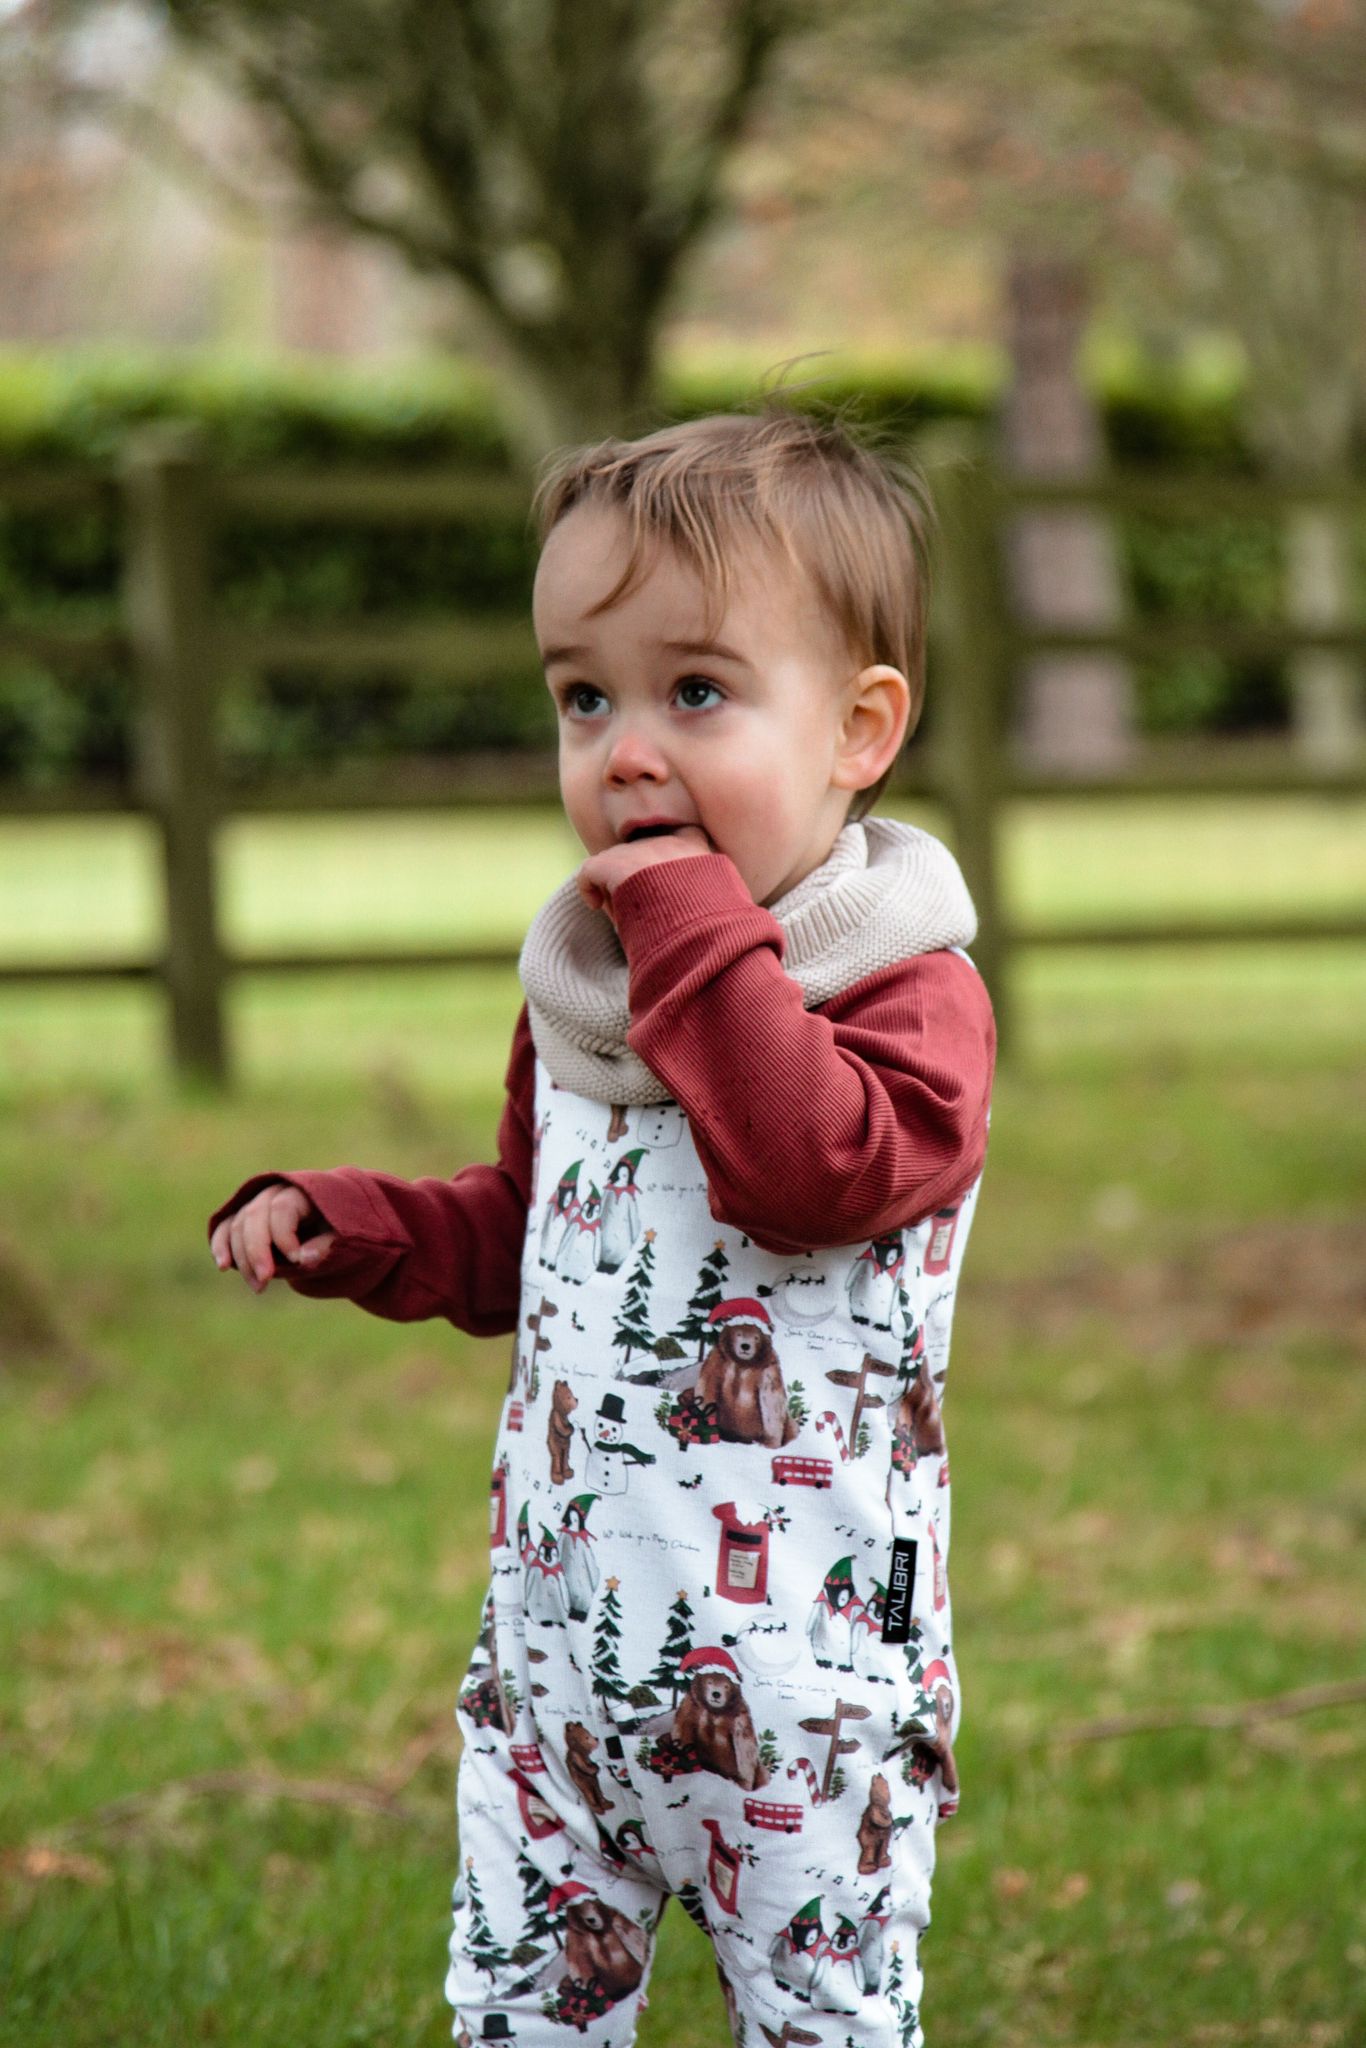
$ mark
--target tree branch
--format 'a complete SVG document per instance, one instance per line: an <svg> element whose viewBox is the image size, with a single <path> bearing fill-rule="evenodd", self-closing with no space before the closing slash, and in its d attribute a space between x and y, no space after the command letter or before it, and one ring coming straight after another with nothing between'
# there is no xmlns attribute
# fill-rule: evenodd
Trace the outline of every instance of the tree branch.
<svg viewBox="0 0 1366 2048"><path fill-rule="evenodd" d="M453 273L481 290L488 285L481 252L392 211L382 211L358 199L355 188L362 164L352 161L329 140L281 74L253 58L238 59L241 82L252 99L278 117L303 180L326 214L359 233L385 240L399 248L417 271Z"/></svg>
<svg viewBox="0 0 1366 2048"><path fill-rule="evenodd" d="M63 80L54 88L57 105L90 116L214 201L243 226L261 230L266 210L260 196L235 182L190 140L176 122L159 105L123 91ZM289 203L298 222L307 217L303 208L295 201Z"/></svg>
<svg viewBox="0 0 1366 2048"><path fill-rule="evenodd" d="M1189 1728L1248 1729L1263 1723L1366 1700L1366 1678L1319 1685L1234 1705L1213 1704L1188 1708L1161 1709L1111 1716L1043 1731L1011 1746L1031 1749L1113 1739L1136 1734Z"/></svg>
<svg viewBox="0 0 1366 2048"><path fill-rule="evenodd" d="M713 217L719 205L721 176L725 160L741 133L776 48L795 18L789 0L735 0L733 32L734 56L729 80L717 101L699 143L692 170L675 205L656 224L648 245L647 286L663 294L679 255L694 242Z"/></svg>
<svg viewBox="0 0 1366 2048"><path fill-rule="evenodd" d="M400 1797L428 1760L450 1740L452 1724L449 1712L444 1713L412 1738L394 1765L376 1780L341 1778L291 1778L257 1770L208 1771L172 1780L117 1798L40 1834L27 1846L31 1849L53 1849L69 1841L134 1822L170 1801L209 1797L258 1798L332 1808L411 1824L421 1817L402 1805Z"/></svg>

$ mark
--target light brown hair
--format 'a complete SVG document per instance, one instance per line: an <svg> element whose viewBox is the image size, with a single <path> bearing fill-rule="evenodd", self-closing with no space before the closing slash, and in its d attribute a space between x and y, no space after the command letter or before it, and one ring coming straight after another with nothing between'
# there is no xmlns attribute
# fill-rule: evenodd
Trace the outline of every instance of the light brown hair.
<svg viewBox="0 0 1366 2048"><path fill-rule="evenodd" d="M916 729L923 701L928 584L928 537L933 515L924 481L910 465L863 446L840 420L773 407L754 415L714 415L659 430L632 442L613 439L564 451L545 465L533 503L541 542L567 513L585 502L618 508L629 521L630 553L623 574L594 610L607 610L635 586L661 542L676 549L720 605L728 593L737 542L779 547L810 582L829 616L836 622L858 667L886 663L906 675L912 700L906 736ZM875 784L854 794L848 814L851 821L869 812L889 778L890 768Z"/></svg>

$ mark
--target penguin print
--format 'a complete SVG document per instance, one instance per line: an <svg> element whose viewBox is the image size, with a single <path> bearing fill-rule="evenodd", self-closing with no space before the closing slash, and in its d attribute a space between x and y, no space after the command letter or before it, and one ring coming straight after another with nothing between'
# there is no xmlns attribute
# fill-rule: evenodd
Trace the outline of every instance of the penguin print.
<svg viewBox="0 0 1366 2048"><path fill-rule="evenodd" d="M823 1669L833 1667L852 1671L852 1615L856 1599L852 1572L853 1560L851 1555L838 1560L828 1571L808 1617L806 1627L816 1661Z"/></svg>
<svg viewBox="0 0 1366 2048"><path fill-rule="evenodd" d="M813 2009L851 2016L860 2011L864 1992L864 1973L856 1926L846 1915L838 1915L834 1932L819 1940L820 1962L812 1984L810 1998Z"/></svg>
<svg viewBox="0 0 1366 2048"><path fill-rule="evenodd" d="M589 1192L575 1206L568 1218L555 1263L557 1275L579 1286L591 1277L597 1264L600 1229L601 1195L596 1185L590 1183Z"/></svg>
<svg viewBox="0 0 1366 2048"><path fill-rule="evenodd" d="M820 1896L815 1896L799 1910L773 1940L769 1953L770 1968L777 1984L807 1999L824 1968Z"/></svg>
<svg viewBox="0 0 1366 2048"><path fill-rule="evenodd" d="M643 1146L623 1153L612 1168L602 1199L601 1222L598 1249L598 1267L603 1273L614 1273L619 1270L631 1251L639 1234L639 1192L635 1177L644 1150Z"/></svg>
<svg viewBox="0 0 1366 2048"><path fill-rule="evenodd" d="M865 1993L876 1996L881 1990L886 1958L886 1929L891 1916L891 1887L885 1884L873 1901L858 1930L858 1943L862 1966Z"/></svg>
<svg viewBox="0 0 1366 2048"><path fill-rule="evenodd" d="M583 1493L570 1500L564 1511L559 1538L559 1552L571 1619L586 1620L601 1574L592 1550L596 1539L587 1526L588 1512L597 1497L591 1493Z"/></svg>
<svg viewBox="0 0 1366 2048"><path fill-rule="evenodd" d="M540 1237L539 1262L543 1267L554 1268L570 1222L577 1208L577 1181L583 1162L580 1158L566 1168L545 1206Z"/></svg>
<svg viewBox="0 0 1366 2048"><path fill-rule="evenodd" d="M850 1315L854 1323L888 1331L892 1330L893 1314L899 1307L898 1299L905 1260L904 1242L901 1233L896 1233L872 1239L853 1262L846 1284Z"/></svg>
<svg viewBox="0 0 1366 2048"><path fill-rule="evenodd" d="M872 1593L868 1600L854 1602L849 1613L852 1667L857 1676L870 1682L892 1681L891 1672L884 1670L885 1655L882 1649L881 1634L885 1617L887 1588L880 1582L874 1581Z"/></svg>
<svg viewBox="0 0 1366 2048"><path fill-rule="evenodd" d="M569 1601L556 1537L542 1523L540 1543L533 1543L529 1534L529 1503L524 1503L519 1519L519 1553L522 1559L524 1575L524 1605L528 1619L533 1622L562 1625L568 1620Z"/></svg>

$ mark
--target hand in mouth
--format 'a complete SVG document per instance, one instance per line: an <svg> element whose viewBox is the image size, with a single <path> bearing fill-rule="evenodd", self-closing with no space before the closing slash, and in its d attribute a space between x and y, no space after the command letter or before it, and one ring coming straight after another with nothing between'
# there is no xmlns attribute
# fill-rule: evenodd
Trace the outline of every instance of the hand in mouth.
<svg viewBox="0 0 1366 2048"><path fill-rule="evenodd" d="M714 851L713 843L700 825L656 819L630 823L617 843L589 857L579 870L578 888L585 900L593 909L603 909L611 916L611 889L646 866ZM648 842L669 839L669 849L647 850Z"/></svg>
<svg viewBox="0 0 1366 2048"><path fill-rule="evenodd" d="M669 836L685 828L680 823L665 821L653 821L629 825L623 830L622 843L634 843L643 839Z"/></svg>

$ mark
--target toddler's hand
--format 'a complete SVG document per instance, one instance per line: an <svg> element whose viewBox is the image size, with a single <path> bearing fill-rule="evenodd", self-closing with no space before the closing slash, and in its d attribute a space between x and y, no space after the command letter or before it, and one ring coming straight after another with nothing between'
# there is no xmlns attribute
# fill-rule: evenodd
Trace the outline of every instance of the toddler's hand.
<svg viewBox="0 0 1366 2048"><path fill-rule="evenodd" d="M335 1241L335 1233L326 1230L300 1244L298 1226L309 1216L324 1221L307 1196L299 1189L283 1181L264 1188L215 1228L210 1240L211 1252L220 1271L235 1265L253 1291L259 1293L276 1277L274 1255L276 1246L291 1262L308 1271L324 1262Z"/></svg>
<svg viewBox="0 0 1366 2048"><path fill-rule="evenodd" d="M698 856L715 850L707 836L698 826L688 825L665 836L641 839L613 846L591 856L582 864L577 877L579 892L590 906L612 916L611 895L613 889L629 877L652 864Z"/></svg>

